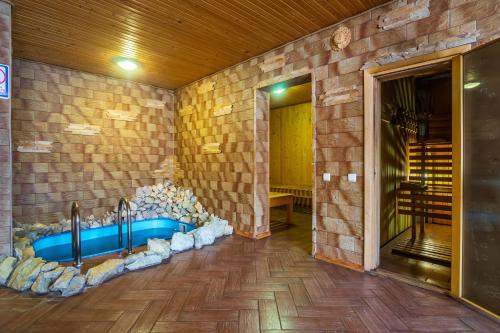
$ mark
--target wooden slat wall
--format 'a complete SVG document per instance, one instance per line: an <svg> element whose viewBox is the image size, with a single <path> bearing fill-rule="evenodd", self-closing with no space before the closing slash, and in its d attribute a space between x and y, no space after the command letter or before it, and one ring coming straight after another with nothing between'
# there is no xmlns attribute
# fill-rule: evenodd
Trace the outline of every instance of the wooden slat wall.
<svg viewBox="0 0 500 333"><path fill-rule="evenodd" d="M428 186L443 186L452 187L452 147L451 143L436 143L423 145L415 144L410 145L409 152L410 180L421 182L422 180L422 167L426 175L424 180Z"/></svg>
<svg viewBox="0 0 500 333"><path fill-rule="evenodd" d="M414 143L409 146L409 156L410 180L420 182L424 181L429 186L429 190L422 195L418 194L412 194L408 191L400 191L398 194L398 214L403 215L428 216L429 222L450 225L452 220L451 213L452 162L452 144L448 142L442 143L422 144ZM425 178L422 180L422 169L424 172ZM432 192L433 188L437 191Z"/></svg>
<svg viewBox="0 0 500 333"><path fill-rule="evenodd" d="M305 103L271 110L270 125L270 185L290 186L292 188L312 188L313 173L312 168L312 114L311 103Z"/></svg>
<svg viewBox="0 0 500 333"><path fill-rule="evenodd" d="M364 11L374 6L382 4L385 0L322 1L318 0L299 1L273 0L166 1L156 0L103 1L93 0L15 0L13 27L14 56L99 74L129 79L170 89L182 86L210 74L279 46ZM124 72L111 62L112 57L123 56L136 58L145 66L133 73Z"/></svg>
<svg viewBox="0 0 500 333"><path fill-rule="evenodd" d="M396 211L397 207L396 196L396 192L400 182L406 180L408 176L407 170L406 151L406 143L404 137L404 129L398 126L395 126L385 121L381 121L381 138L380 175L381 190L380 197L380 244L382 246L408 228L411 223L411 219L407 216L401 215L397 216Z"/></svg>

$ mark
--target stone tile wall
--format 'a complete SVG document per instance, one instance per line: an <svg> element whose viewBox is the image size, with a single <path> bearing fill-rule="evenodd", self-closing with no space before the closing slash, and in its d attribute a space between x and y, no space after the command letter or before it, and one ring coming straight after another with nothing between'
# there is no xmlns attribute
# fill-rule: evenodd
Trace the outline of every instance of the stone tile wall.
<svg viewBox="0 0 500 333"><path fill-rule="evenodd" d="M500 17L499 2L495 0L409 0L389 3L343 22L351 31L352 39L347 48L337 52L330 48L330 36L341 25L335 25L210 76L176 91L178 111L176 119L179 166L183 173L182 184L192 187L203 203L217 214L232 221L239 233L256 236L268 229L254 213L261 205L255 201L254 179L261 176L262 167L258 165L264 157L259 155L254 139L261 129L256 128L256 88L264 86L265 82L276 82L311 72L314 90L315 170L316 175L314 196L316 200L315 230L313 238L317 255L358 268L362 266L363 250L363 69L466 44L476 45L500 37ZM202 146L208 143L219 143L220 153L203 154ZM359 174L358 183L347 183L347 175L350 171ZM221 115L216 111L227 104L232 104L232 112ZM332 180L329 184L322 181L321 174L326 171L332 173Z"/></svg>
<svg viewBox="0 0 500 333"><path fill-rule="evenodd" d="M14 194L13 213L14 220L25 223L51 223L69 215L71 203L76 200L81 203L83 217L92 214L99 216L115 206L120 196L131 196L138 186L149 185L174 176L174 96L171 91L128 81L81 72L44 64L14 59L12 109Z"/></svg>
<svg viewBox="0 0 500 333"><path fill-rule="evenodd" d="M12 214L12 157L10 149L11 135L10 116L11 118L11 101L8 99L0 99L0 254L11 254L12 250L11 236ZM11 65L12 58L11 33L11 7L10 3L0 0L0 64Z"/></svg>

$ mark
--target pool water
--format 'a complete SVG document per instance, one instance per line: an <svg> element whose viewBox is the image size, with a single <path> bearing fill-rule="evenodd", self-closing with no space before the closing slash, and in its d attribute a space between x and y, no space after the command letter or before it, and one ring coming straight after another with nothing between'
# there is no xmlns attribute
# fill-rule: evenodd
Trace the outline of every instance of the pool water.
<svg viewBox="0 0 500 333"><path fill-rule="evenodd" d="M101 255L122 251L128 244L127 226L125 222L122 231L123 243L123 247L118 247L118 226L114 225L97 228L82 230L81 235L81 244L82 258L86 258ZM132 223L132 244L134 248L146 244L148 238L155 238L170 239L175 232L181 231L181 225L185 225L185 231L193 230L196 226L166 218L153 219L138 221ZM56 261L61 262L73 260L71 242L71 231L49 236L38 239L33 244L36 256L41 257L47 261Z"/></svg>

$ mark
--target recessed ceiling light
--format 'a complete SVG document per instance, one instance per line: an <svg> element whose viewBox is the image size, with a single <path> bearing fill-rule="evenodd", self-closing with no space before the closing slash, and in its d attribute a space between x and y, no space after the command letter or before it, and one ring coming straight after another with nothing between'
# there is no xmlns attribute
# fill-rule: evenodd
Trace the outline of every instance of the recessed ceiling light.
<svg viewBox="0 0 500 333"><path fill-rule="evenodd" d="M139 64L136 60L128 58L120 57L118 57L113 59L113 61L121 68L125 70L130 71L136 70L139 66Z"/></svg>
<svg viewBox="0 0 500 333"><path fill-rule="evenodd" d="M480 82L469 82L464 85L464 89L472 89L479 86L480 84Z"/></svg>
<svg viewBox="0 0 500 333"><path fill-rule="evenodd" d="M275 89L271 92L274 94L278 94L277 95L284 93L286 90L287 89L283 87L279 87Z"/></svg>

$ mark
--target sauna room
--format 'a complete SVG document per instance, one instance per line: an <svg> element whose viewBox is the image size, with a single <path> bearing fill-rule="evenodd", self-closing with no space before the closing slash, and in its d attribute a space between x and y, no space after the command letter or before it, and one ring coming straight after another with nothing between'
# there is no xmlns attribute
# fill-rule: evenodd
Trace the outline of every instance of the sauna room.
<svg viewBox="0 0 500 333"><path fill-rule="evenodd" d="M31 332L164 332L229 333L290 332L500 332L500 0L107 0L0 0L0 333Z"/></svg>
<svg viewBox="0 0 500 333"><path fill-rule="evenodd" d="M269 125L270 151L269 164L270 204L270 222L271 232L275 234L285 230L291 229L289 236L302 243L310 252L312 245L312 186L313 182L312 135L311 81L302 83L283 83L274 85L270 90L270 110Z"/></svg>
<svg viewBox="0 0 500 333"><path fill-rule="evenodd" d="M448 290L450 286L451 242L451 233L452 151L452 106L451 63L447 62L421 70L408 76L392 78L381 83L381 121L380 168L381 172L380 185L380 268L398 274L407 275L420 281Z"/></svg>

